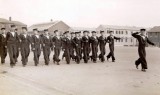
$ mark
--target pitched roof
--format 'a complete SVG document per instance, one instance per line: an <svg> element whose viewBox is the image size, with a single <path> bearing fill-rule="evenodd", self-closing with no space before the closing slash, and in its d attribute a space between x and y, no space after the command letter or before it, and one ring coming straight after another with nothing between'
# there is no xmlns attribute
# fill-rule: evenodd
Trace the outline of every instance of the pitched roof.
<svg viewBox="0 0 160 95"><path fill-rule="evenodd" d="M160 26L156 26L152 28L147 32L160 32Z"/></svg>
<svg viewBox="0 0 160 95"><path fill-rule="evenodd" d="M124 26L110 25L100 25L99 27L111 29L124 30L140 30L142 27L128 26Z"/></svg>
<svg viewBox="0 0 160 95"><path fill-rule="evenodd" d="M97 28L93 28L81 27L71 27L69 30L73 31L72 30L78 31L82 31L86 30L91 31L95 31L96 29Z"/></svg>
<svg viewBox="0 0 160 95"><path fill-rule="evenodd" d="M55 21L53 22L41 23L37 24L33 24L33 25L29 27L29 31L31 31L36 28L40 31L43 31L44 29L48 29L54 25L62 21Z"/></svg>
<svg viewBox="0 0 160 95"><path fill-rule="evenodd" d="M10 23L20 26L25 26L27 25L23 23L18 21L10 21Z"/></svg>
<svg viewBox="0 0 160 95"><path fill-rule="evenodd" d="M9 21L7 19L1 18L0 19L0 23L9 23Z"/></svg>

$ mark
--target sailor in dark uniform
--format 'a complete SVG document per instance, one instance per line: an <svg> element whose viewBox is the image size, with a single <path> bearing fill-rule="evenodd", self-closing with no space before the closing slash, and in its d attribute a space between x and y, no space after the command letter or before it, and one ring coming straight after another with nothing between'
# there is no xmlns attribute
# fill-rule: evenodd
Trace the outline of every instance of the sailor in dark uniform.
<svg viewBox="0 0 160 95"><path fill-rule="evenodd" d="M17 59L17 40L19 40L17 32L15 32L16 26L15 25L11 25L11 32L8 32L6 36L7 47L10 59L10 65L11 67L15 66Z"/></svg>
<svg viewBox="0 0 160 95"><path fill-rule="evenodd" d="M70 64L70 58L71 60L70 56L71 58L70 54L71 56L70 48L71 50L71 46L72 42L71 44L71 38L69 36L69 31L67 31L65 32L66 36L66 37L63 38L63 48L65 59L67 64Z"/></svg>
<svg viewBox="0 0 160 95"><path fill-rule="evenodd" d="M74 40L73 40L75 36L75 33L73 32L71 32L71 49L70 47L71 59L74 60L75 60L75 58L74 51L75 53L74 48Z"/></svg>
<svg viewBox="0 0 160 95"><path fill-rule="evenodd" d="M18 36L17 43L16 47L17 45L17 49L16 53L17 51L16 56L16 62L18 62L18 58L20 53L20 44L19 35L17 31L19 30L16 28L15 31L17 34Z"/></svg>
<svg viewBox="0 0 160 95"><path fill-rule="evenodd" d="M53 43L54 52L53 61L54 63L57 62L57 65L61 65L58 63L60 62L60 58L59 58L62 47L62 38L61 38L58 30L56 30L54 31L55 35L52 39Z"/></svg>
<svg viewBox="0 0 160 95"><path fill-rule="evenodd" d="M112 58L112 62L115 62L114 49L114 39L119 40L122 38L116 37L113 35L113 31L108 32L111 34L107 37L107 39L106 40L108 44L109 42L109 46L110 52L107 56L107 61L111 56Z"/></svg>
<svg viewBox="0 0 160 95"><path fill-rule="evenodd" d="M138 50L139 56L140 58L139 59L135 61L136 69L137 67L137 70L140 63L142 67L142 71L145 72L146 72L146 69L148 69L147 65L146 56L146 52L145 48L147 44L148 43L152 45L156 45L155 44L151 42L145 34L146 34L146 30L145 29L141 29L139 34L139 32L137 32L132 34L133 37L137 39L139 43Z"/></svg>
<svg viewBox="0 0 160 95"><path fill-rule="evenodd" d="M50 56L52 45L52 39L48 32L48 29L46 29L44 30L45 34L44 36L43 34L43 52L45 63L45 65L48 65L50 60L49 58Z"/></svg>
<svg viewBox="0 0 160 95"><path fill-rule="evenodd" d="M20 45L21 55L22 61L22 65L25 67L26 66L28 61L28 57L30 53L30 49L31 39L30 37L27 33L27 28L26 27L22 27L22 31L23 33L19 35Z"/></svg>
<svg viewBox="0 0 160 95"><path fill-rule="evenodd" d="M39 63L39 58L41 54L42 43L42 39L40 35L39 36L39 31L37 29L33 29L34 35L32 37L32 50L34 54L34 59L35 65L36 67Z"/></svg>
<svg viewBox="0 0 160 95"><path fill-rule="evenodd" d="M89 32L90 31L85 31L83 32L84 36L82 37L82 41L83 55L84 63L88 63L88 61L90 57L89 55L91 50L90 45L90 39L89 41L90 37L88 36Z"/></svg>
<svg viewBox="0 0 160 95"><path fill-rule="evenodd" d="M97 60L98 46L98 37L96 35L96 31L92 31L92 36L90 38L91 47L92 51L92 59L95 64Z"/></svg>
<svg viewBox="0 0 160 95"><path fill-rule="evenodd" d="M78 64L79 64L82 56L81 54L83 53L81 53L82 51L81 47L82 49L82 41L80 36L81 34L81 32L75 32L75 36L73 40L75 51L76 53L75 60L77 63Z"/></svg>
<svg viewBox="0 0 160 95"><path fill-rule="evenodd" d="M1 64L4 64L5 63L5 59L7 55L7 50L6 37L6 32L5 28L1 28L2 35L1 33L0 36L0 52L1 60Z"/></svg>
<svg viewBox="0 0 160 95"><path fill-rule="evenodd" d="M101 36L98 38L99 44L100 53L99 56L100 61L103 62L105 61L104 55L106 54L105 48L106 44L106 37L104 35L104 31L100 31Z"/></svg>

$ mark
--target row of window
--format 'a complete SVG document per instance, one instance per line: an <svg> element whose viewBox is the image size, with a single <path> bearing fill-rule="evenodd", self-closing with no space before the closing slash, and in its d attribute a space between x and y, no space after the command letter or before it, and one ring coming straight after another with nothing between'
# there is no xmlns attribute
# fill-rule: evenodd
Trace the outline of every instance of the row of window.
<svg viewBox="0 0 160 95"><path fill-rule="evenodd" d="M114 34L124 34L128 35L129 31L120 31L116 30L118 31L114 31ZM107 30L108 35L109 33L109 31L111 30ZM133 33L132 31L131 34Z"/></svg>
<svg viewBox="0 0 160 95"><path fill-rule="evenodd" d="M125 38L127 39L115 40L115 42L133 42L133 39L129 39Z"/></svg>

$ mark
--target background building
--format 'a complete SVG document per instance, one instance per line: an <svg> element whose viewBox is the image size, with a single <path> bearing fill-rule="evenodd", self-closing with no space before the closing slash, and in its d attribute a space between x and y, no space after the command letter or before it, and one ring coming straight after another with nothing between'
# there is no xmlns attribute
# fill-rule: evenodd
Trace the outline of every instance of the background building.
<svg viewBox="0 0 160 95"><path fill-rule="evenodd" d="M114 31L114 35L118 37L119 37L123 38L119 41L119 40L116 41L115 39L115 43L116 45L125 46L134 46L138 44L136 39L135 39L130 35L135 32L139 32L141 28L142 27L138 27L132 26L134 27L128 26L122 26L108 25L101 25L95 29L98 31L102 31L100 30L105 31L107 37L109 35L109 31L111 30Z"/></svg>
<svg viewBox="0 0 160 95"><path fill-rule="evenodd" d="M70 27L62 21L51 21L51 22L36 24L35 24L29 27L28 29L30 33L33 33L33 29L37 28L39 32L40 31L42 34L46 28L47 30L48 28L48 32L49 31L51 35L53 35L55 30L59 30L61 34L66 31L69 30Z"/></svg>
<svg viewBox="0 0 160 95"><path fill-rule="evenodd" d="M160 26L156 26L152 28L148 31L148 38L152 41L158 46L160 47Z"/></svg>
<svg viewBox="0 0 160 95"><path fill-rule="evenodd" d="M15 24L18 30L17 32L20 33L22 32L22 27L27 27L27 25L21 22L17 21L12 21L11 17L10 16L9 20L2 18L0 18L0 28L5 27L6 29L6 31L10 31L11 27L10 29L10 25L14 24L14 26Z"/></svg>

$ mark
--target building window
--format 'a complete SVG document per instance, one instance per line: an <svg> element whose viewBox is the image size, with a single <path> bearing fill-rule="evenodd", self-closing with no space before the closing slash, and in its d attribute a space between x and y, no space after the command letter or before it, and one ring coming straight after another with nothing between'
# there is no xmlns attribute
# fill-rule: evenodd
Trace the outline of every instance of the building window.
<svg viewBox="0 0 160 95"><path fill-rule="evenodd" d="M123 34L123 31L121 31L121 34Z"/></svg>
<svg viewBox="0 0 160 95"><path fill-rule="evenodd" d="M122 31L119 31L119 34L122 34L120 32Z"/></svg>
<svg viewBox="0 0 160 95"><path fill-rule="evenodd" d="M116 31L116 34L118 34L118 31Z"/></svg>
<svg viewBox="0 0 160 95"><path fill-rule="evenodd" d="M127 38L126 37L125 42L127 42Z"/></svg>
<svg viewBox="0 0 160 95"><path fill-rule="evenodd" d="M121 42L123 42L123 39L121 39Z"/></svg>
<svg viewBox="0 0 160 95"><path fill-rule="evenodd" d="M133 39L131 37L131 42L133 42Z"/></svg>
<svg viewBox="0 0 160 95"><path fill-rule="evenodd" d="M128 34L128 31L126 31L126 34Z"/></svg>

